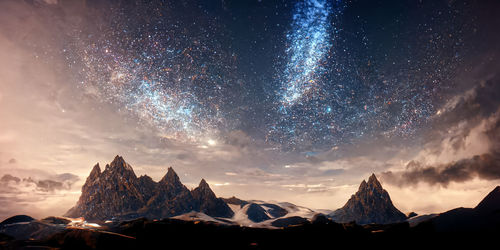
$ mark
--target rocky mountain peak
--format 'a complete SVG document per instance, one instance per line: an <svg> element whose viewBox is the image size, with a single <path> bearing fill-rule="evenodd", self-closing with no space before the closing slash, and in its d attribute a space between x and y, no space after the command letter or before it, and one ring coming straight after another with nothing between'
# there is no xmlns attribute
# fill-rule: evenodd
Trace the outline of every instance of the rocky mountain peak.
<svg viewBox="0 0 500 250"><path fill-rule="evenodd" d="M88 177L88 178L95 179L100 176L101 172L101 170L98 162L92 169Z"/></svg>
<svg viewBox="0 0 500 250"><path fill-rule="evenodd" d="M135 174L132 168L121 156L117 155L112 162L108 165L106 167L105 171L107 170L111 172L126 173L131 172L135 177Z"/></svg>
<svg viewBox="0 0 500 250"><path fill-rule="evenodd" d="M198 193L206 198L216 198L216 196L214 192L212 191L207 182L203 179L200 182L198 187L194 190L193 191L193 195L196 193Z"/></svg>
<svg viewBox="0 0 500 250"><path fill-rule="evenodd" d="M406 216L396 208L394 206L387 191L384 189L373 173L369 178L367 183L363 180L358 190L348 201L343 207L333 212L330 216L337 222L346 222L355 221L359 224L365 224L374 223L385 224L397 222L405 220Z"/></svg>
<svg viewBox="0 0 500 250"><path fill-rule="evenodd" d="M202 179L199 184L199 187L209 187L207 181L206 183L205 179Z"/></svg>
<svg viewBox="0 0 500 250"><path fill-rule="evenodd" d="M198 187L198 188L206 190L210 190L211 192L211 190L208 184L205 180L206 179L202 179L199 184Z"/></svg>
<svg viewBox="0 0 500 250"><path fill-rule="evenodd" d="M376 175L372 173L372 174L369 178L367 184L370 187L376 188L378 189L382 189L382 187L380 183L376 177Z"/></svg>
<svg viewBox="0 0 500 250"><path fill-rule="evenodd" d="M223 199L217 198L215 194L211 189L206 181L202 179L198 187L194 189L191 193L198 206L200 211L208 215L218 217L232 217L234 213L229 207Z"/></svg>
<svg viewBox="0 0 500 250"><path fill-rule="evenodd" d="M180 179L172 167L169 167L167 172L163 178L161 179L159 183L163 184L176 185L182 185Z"/></svg>
<svg viewBox="0 0 500 250"><path fill-rule="evenodd" d="M366 181L364 180L363 180L360 185L358 189L358 193L359 192L366 189L368 186Z"/></svg>
<svg viewBox="0 0 500 250"><path fill-rule="evenodd" d="M113 165L118 164L122 164L122 165L126 164L126 163L122 156L118 155L117 154L111 163Z"/></svg>
<svg viewBox="0 0 500 250"><path fill-rule="evenodd" d="M99 164L95 165L82 188L82 193L76 206L68 211L66 215L70 217L78 217L82 216L90 220L103 219L128 213L133 212L140 208L145 201L138 186L138 180L131 166L120 156L116 156L112 162L106 166L105 170L102 173Z"/></svg>

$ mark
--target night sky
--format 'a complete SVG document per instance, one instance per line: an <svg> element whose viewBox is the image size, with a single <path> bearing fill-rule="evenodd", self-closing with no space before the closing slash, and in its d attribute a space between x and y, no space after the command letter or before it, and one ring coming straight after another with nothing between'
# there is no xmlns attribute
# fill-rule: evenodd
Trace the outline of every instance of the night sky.
<svg viewBox="0 0 500 250"><path fill-rule="evenodd" d="M265 140L268 145L284 151L311 152L328 150L333 147L381 138L412 139L429 124L453 86L452 77L468 67L463 61L471 51L465 44L477 30L476 20L467 16L472 4L442 2L425 4L413 1L392 3L325 1L274 2L270 1L238 1L221 3L164 1L144 3L87 3L107 14L91 23L96 29L78 30L63 52L69 65L81 83L78 87L93 94L104 102L117 104L121 108L158 128L166 137L190 141L202 141L212 137L224 139L226 131L240 130L258 140Z"/></svg>
<svg viewBox="0 0 500 250"><path fill-rule="evenodd" d="M0 175L9 174L25 178L58 179L64 172L73 177L66 188L49 192L26 186L9 186L0 196L0 217L18 213L24 209L37 208L41 216L53 211L54 204L69 204L61 209L61 214L76 201L81 185L95 163L107 164L119 153L131 164L138 175L148 174L158 181L171 165L189 188L205 177L218 196L236 196L240 198L288 201L313 208L334 209L343 205L363 179L376 172L398 207L405 212L430 213L461 206L473 206L498 183L500 176L500 32L500 3L496 1L421 0L375 1L308 0L294 1L251 0L167 1L32 0L28 1L0 1Z"/></svg>

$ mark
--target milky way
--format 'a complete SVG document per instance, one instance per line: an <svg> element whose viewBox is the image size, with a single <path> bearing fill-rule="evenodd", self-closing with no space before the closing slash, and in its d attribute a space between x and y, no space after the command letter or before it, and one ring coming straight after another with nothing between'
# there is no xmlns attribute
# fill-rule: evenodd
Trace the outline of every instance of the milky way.
<svg viewBox="0 0 500 250"><path fill-rule="evenodd" d="M436 104L442 101L442 92L452 86L451 78L462 60L464 42L458 34L473 28L455 21L460 18L461 8L450 6L438 6L429 17L414 17L410 23L405 16L397 15L384 26L370 28L370 12L354 14L350 2L318 0L295 1L290 9L287 1L274 4L274 15L288 25L265 24L273 28L254 31L263 33L262 39L277 41L272 48L261 48L273 57L273 74L254 79L247 76L269 73L256 72L252 65L241 64L243 55L257 58L244 60L259 63L254 47L242 46L246 41L233 36L240 27L225 25L241 18L250 27L258 20L268 20L268 14L248 14L236 16L224 9L212 10L201 3L185 3L165 2L108 4L103 7L105 15L96 20L96 28L74 34L75 39L65 50L68 61L80 78L80 87L89 95L101 101L115 105L119 111L125 112L157 128L162 136L185 141L205 141L210 138L223 138L228 131L242 130L256 139L285 151L302 151L327 150L364 139L391 138L410 139L428 124L437 111Z"/></svg>
<svg viewBox="0 0 500 250"><path fill-rule="evenodd" d="M457 15L450 11L446 15L439 11L436 18L412 28L404 32L421 34L413 40L394 39L400 43L391 48L381 48L367 36L361 24L356 33L343 28L343 12L351 6L337 1L332 7L327 2L315 1L303 1L296 5L293 21L288 30L287 41L290 47L285 50L287 62L278 61L277 68L284 64L284 72L277 77L282 88L278 90L273 109L274 113L269 116L267 141L279 145L282 149L303 151L314 150L328 150L339 145L350 144L362 140L371 140L379 138L390 138L411 139L428 123L436 111L435 105L439 100L443 91L453 84L450 79L461 60L460 54L463 50L463 43L455 33L462 28L456 23ZM307 12L317 12L318 19L308 19ZM401 36L401 30L396 30L393 36ZM389 57L386 51L394 54Z"/></svg>
<svg viewBox="0 0 500 250"><path fill-rule="evenodd" d="M325 71L324 65L327 53L332 45L331 42L331 37L335 37L336 30L332 28L329 16L332 11L331 2L319 0L309 0L297 3L293 18L291 31L287 36L290 46L287 51L290 55L289 60L284 71L282 79L284 81L281 99L284 108L293 105L304 95L314 87L315 83Z"/></svg>
<svg viewBox="0 0 500 250"><path fill-rule="evenodd" d="M216 26L201 27L194 21L185 22L170 11L171 6L164 4L162 9L152 8L153 4L135 10L142 18L131 21L128 11L134 7L125 5L118 9L111 11L106 28L87 36L92 39L80 38L73 49L76 57L83 62L83 67L78 70L82 77L81 86L86 92L102 101L118 105L123 110L156 127L163 137L173 138L185 141L197 141L216 136L230 122L225 121L222 106L230 103L231 94L225 93L229 81L233 74L232 57L222 50L213 34L218 30ZM146 11L152 17L146 18ZM210 22L201 18L200 22Z"/></svg>

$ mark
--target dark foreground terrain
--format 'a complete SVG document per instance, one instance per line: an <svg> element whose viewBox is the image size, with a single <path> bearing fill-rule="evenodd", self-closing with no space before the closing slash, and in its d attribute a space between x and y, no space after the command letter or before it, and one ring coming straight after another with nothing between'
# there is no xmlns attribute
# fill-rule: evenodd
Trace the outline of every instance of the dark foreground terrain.
<svg viewBox="0 0 500 250"><path fill-rule="evenodd" d="M311 222L280 229L269 229L222 225L208 222L168 219L153 221L142 218L129 221L112 223L100 229L93 229L73 227L58 227L50 223L61 223L52 221L35 221L18 223L19 229L17 240L4 234L0 235L0 249L334 249L342 246L359 247L410 248L418 247L429 248L459 246L466 246L477 247L495 243L500 233L499 227L490 227L483 229L437 232L432 220L422 223L415 227L410 227L408 223L403 223L387 225L369 225L361 226L354 223L338 224L324 217L319 217ZM53 233L41 240L25 237L26 233L31 233L33 237L48 230ZM43 224L32 225L36 222ZM47 227L56 227L49 230Z"/></svg>

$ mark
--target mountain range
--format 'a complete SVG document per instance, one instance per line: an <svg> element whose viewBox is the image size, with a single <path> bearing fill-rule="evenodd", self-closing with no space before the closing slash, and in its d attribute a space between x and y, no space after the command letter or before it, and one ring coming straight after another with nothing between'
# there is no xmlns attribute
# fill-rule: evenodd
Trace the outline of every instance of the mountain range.
<svg viewBox="0 0 500 250"><path fill-rule="evenodd" d="M82 188L82 193L76 205L64 215L71 218L82 217L89 221L100 221L144 217L154 219L173 217L195 220L209 220L227 224L237 224L245 226L253 226L276 227L276 225L288 225L301 222L301 220L288 218L296 217L310 221L317 212L310 209L283 202L244 201L234 197L226 199L217 197L203 178L198 187L192 190L183 185L175 171L170 167L164 177L158 182L153 181L148 175L137 177L132 168L121 156L116 156L112 162L106 166L102 173L98 163L93 167ZM357 193L341 208L328 215L333 220L339 222L350 222L354 221L359 224L365 224L374 223L383 224L400 222L406 220L406 216L393 206L388 193L384 190L374 174L367 181L363 180Z"/></svg>
<svg viewBox="0 0 500 250"><path fill-rule="evenodd" d="M101 172L99 164L95 165L82 188L82 193L76 205L64 215L68 217L83 217L87 220L109 220L115 218L132 218L144 216L150 218L163 218L175 216L194 211L202 212L210 216L228 218L233 216L233 212L223 200L216 197L205 180L201 180L199 186L191 191L183 185L173 168L169 168L165 175L159 182L155 182L147 175L137 177L132 168L122 157L117 155L111 163Z"/></svg>
<svg viewBox="0 0 500 250"><path fill-rule="evenodd" d="M320 212L285 202L275 202L217 197L205 180L201 180L199 186L191 190L184 186L173 169L169 168L163 178L157 183L146 175L137 177L132 168L121 156L117 156L102 172L98 163L93 167L82 188L82 193L76 205L62 217L53 216L38 220L26 215L13 216L0 223L0 248L15 249L26 247L81 249L110 248L135 249L154 248L167 242L170 247L214 247L231 249L240 248L303 248L331 246L332 238L336 242L372 246L377 243L386 246L387 242L410 242L424 246L437 241L448 247L451 242L459 245L460 241L480 237L483 239L473 243L489 242L491 233L497 235L500 230L500 186L496 187L475 208L457 208L443 213L417 216L414 212L406 216L394 206L388 193L373 174L366 181L362 181L357 192L349 199L343 207L332 212ZM196 240L181 241L187 237ZM442 231L447 234L435 234ZM168 235L168 242L163 238Z"/></svg>

